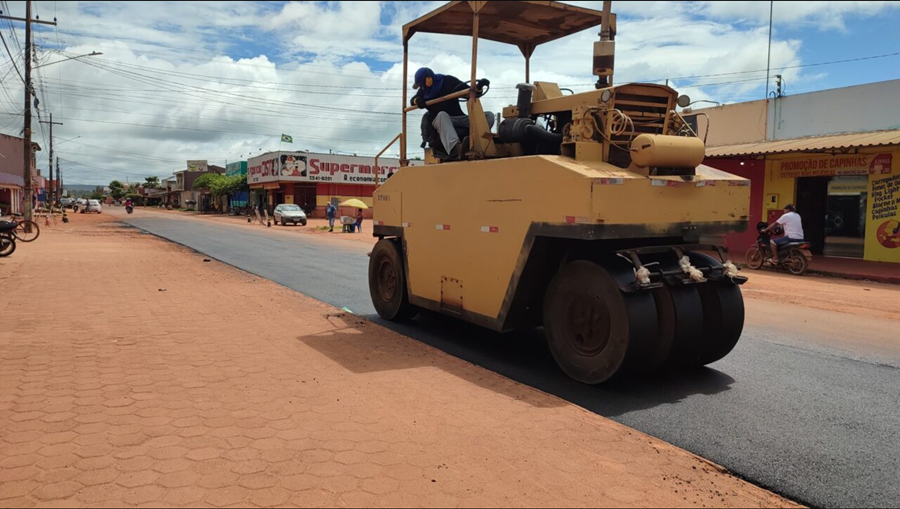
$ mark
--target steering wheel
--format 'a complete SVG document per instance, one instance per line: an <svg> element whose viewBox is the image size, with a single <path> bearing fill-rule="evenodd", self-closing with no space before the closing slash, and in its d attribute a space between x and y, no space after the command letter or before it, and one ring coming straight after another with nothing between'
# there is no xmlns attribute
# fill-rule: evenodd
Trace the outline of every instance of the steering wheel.
<svg viewBox="0 0 900 509"><path fill-rule="evenodd" d="M478 98L480 98L487 94L490 89L490 84L486 84L488 85L483 86L480 90L476 88L476 93ZM468 102L468 96L466 96L459 98L459 102ZM466 89L470 87L471 80L468 80L463 83L466 85ZM477 79L476 82L477 84Z"/></svg>

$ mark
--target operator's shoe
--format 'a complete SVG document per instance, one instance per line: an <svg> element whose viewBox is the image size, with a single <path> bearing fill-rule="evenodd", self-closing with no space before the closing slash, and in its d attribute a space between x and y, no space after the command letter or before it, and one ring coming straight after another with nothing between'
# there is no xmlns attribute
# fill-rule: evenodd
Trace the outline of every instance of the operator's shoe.
<svg viewBox="0 0 900 509"><path fill-rule="evenodd" d="M466 136L456 145L451 149L450 154L451 160L462 160L466 149L469 145L469 138L470 137Z"/></svg>

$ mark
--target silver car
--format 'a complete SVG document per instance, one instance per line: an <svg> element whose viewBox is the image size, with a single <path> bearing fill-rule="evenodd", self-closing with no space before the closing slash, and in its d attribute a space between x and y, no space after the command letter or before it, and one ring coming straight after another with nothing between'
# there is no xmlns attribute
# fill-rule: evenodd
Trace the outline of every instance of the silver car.
<svg viewBox="0 0 900 509"><path fill-rule="evenodd" d="M304 227L307 223L307 216L299 205L291 204L278 204L274 211L274 221L276 225L280 222L283 226L292 223L295 225L300 224Z"/></svg>
<svg viewBox="0 0 900 509"><path fill-rule="evenodd" d="M99 214L102 213L102 206L99 200L90 199L80 210L80 213L88 213L95 212Z"/></svg>

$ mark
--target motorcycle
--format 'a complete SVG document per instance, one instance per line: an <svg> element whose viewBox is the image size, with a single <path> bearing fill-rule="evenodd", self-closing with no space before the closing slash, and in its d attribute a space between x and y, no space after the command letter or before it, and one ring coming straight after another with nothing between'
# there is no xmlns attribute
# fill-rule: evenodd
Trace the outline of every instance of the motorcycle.
<svg viewBox="0 0 900 509"><path fill-rule="evenodd" d="M765 266L787 269L792 275L802 275L806 272L812 259L809 242L805 241L792 242L778 248L778 252L773 255L771 251L771 236L766 230L769 225L761 221L757 226L758 236L756 244L749 249L746 254L747 265L752 269L757 270ZM783 235L784 231L780 224L773 229L774 235Z"/></svg>
<svg viewBox="0 0 900 509"><path fill-rule="evenodd" d="M133 205L126 205L126 207L125 207L128 214L132 214L134 209Z"/></svg>
<svg viewBox="0 0 900 509"><path fill-rule="evenodd" d="M16 250L16 238L14 232L18 225L15 221L0 221L0 257L5 257L10 255Z"/></svg>

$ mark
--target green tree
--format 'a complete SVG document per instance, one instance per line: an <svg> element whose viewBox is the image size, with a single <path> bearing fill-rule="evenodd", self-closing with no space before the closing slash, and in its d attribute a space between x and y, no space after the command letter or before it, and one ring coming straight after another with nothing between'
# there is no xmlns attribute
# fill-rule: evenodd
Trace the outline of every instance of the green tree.
<svg viewBox="0 0 900 509"><path fill-rule="evenodd" d="M221 185L221 180L225 178L225 177L219 174L211 172L206 172L195 180L192 186L192 189L197 190L210 190L212 193L213 188Z"/></svg>
<svg viewBox="0 0 900 509"><path fill-rule="evenodd" d="M109 185L111 195L114 199L118 200L122 198L125 194L124 185L117 180L112 180Z"/></svg>
<svg viewBox="0 0 900 509"><path fill-rule="evenodd" d="M159 177L155 176L145 177L145 182L143 185L144 188L149 189L157 189L160 185L159 181Z"/></svg>

